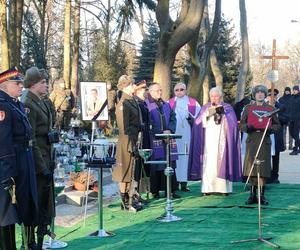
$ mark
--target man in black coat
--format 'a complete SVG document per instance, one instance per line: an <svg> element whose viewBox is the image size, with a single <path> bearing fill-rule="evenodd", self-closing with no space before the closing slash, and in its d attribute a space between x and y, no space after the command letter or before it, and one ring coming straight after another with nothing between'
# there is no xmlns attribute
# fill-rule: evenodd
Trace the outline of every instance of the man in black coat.
<svg viewBox="0 0 300 250"><path fill-rule="evenodd" d="M294 144L293 151L289 154L292 155L298 155L296 154L300 153L300 141L299 137L300 125L300 111L299 113L300 107L300 100L299 85L298 87L297 85L293 87L293 92L291 104L290 121L289 130L291 135L295 141L295 146Z"/></svg>
<svg viewBox="0 0 300 250"><path fill-rule="evenodd" d="M150 141L151 147L153 151L151 160L165 160L166 158L165 150L166 144L161 140L155 139L155 134L160 134L164 133L166 134L175 133L176 127L176 116L175 112L171 109L170 105L162 99L162 91L161 86L157 83L152 83L149 87L149 96L145 101L149 114L150 137ZM166 195L166 178L164 174L165 164L161 164L157 165L151 165L150 170L150 189L152 194L154 198L160 198L159 191L165 191L165 197ZM173 174L171 179L172 193L173 198L178 198L181 197L174 192L178 189L176 178L176 173ZM171 159L171 165L175 170L176 164L176 159Z"/></svg>
<svg viewBox="0 0 300 250"><path fill-rule="evenodd" d="M141 116L142 120L141 123L142 125L140 129L138 144L137 147L144 149L150 149L150 138L149 117L149 113L145 102L144 101L146 97L147 93L147 86L145 81L140 81L137 83L135 83L135 87L134 98L138 104L141 112ZM147 195L150 191L149 186L150 182L148 181L150 176L150 167L148 164L144 164L144 160L139 156L137 156L135 162L136 166L135 167L135 179L138 183L138 193L147 192Z"/></svg>
<svg viewBox="0 0 300 250"><path fill-rule="evenodd" d="M32 130L23 106L17 99L22 94L23 82L22 77L16 69L13 68L0 74L0 250L16 250L15 235L15 222L27 226L32 226L36 225L38 217L38 201L35 174L35 170L32 152ZM35 245L29 245L27 249L33 249ZM30 232L30 236L34 236L34 232Z"/></svg>
<svg viewBox="0 0 300 250"><path fill-rule="evenodd" d="M292 97L291 93L291 89L290 87L286 87L284 90L284 92L283 96L278 99L278 102L283 105L284 105L285 109L285 114L288 118L288 120L286 122L282 123L283 128L283 132L284 138L283 136L284 144L285 146L286 144L286 135L288 132L288 142L289 146L288 149L291 150L292 150L293 146L293 139L291 135L288 130L289 126L290 118L291 114L291 102L293 97Z"/></svg>
<svg viewBox="0 0 300 250"><path fill-rule="evenodd" d="M271 176L267 181L267 183L272 183L279 184L280 182L278 178L279 178L279 170L280 156L280 152L286 151L285 150L284 138L283 129L283 125L288 123L289 117L289 115L287 111L286 113L286 108L284 104L278 102L277 97L279 93L278 89L274 89L274 101L275 101L274 105L276 109L280 109L280 111L278 114L279 121L281 126L278 130L274 132L275 146L275 153L272 157L272 165ZM270 102L271 93L271 89L269 89L268 92L268 102Z"/></svg>

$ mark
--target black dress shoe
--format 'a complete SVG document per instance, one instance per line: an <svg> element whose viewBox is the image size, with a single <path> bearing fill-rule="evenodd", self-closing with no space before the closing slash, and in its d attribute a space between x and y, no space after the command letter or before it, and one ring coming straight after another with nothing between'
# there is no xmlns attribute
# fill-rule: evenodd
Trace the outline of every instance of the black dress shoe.
<svg viewBox="0 0 300 250"><path fill-rule="evenodd" d="M191 190L187 187L183 187L182 189L181 187L181 191L185 192L189 192Z"/></svg>
<svg viewBox="0 0 300 250"><path fill-rule="evenodd" d="M172 194L172 198L175 199L181 198L182 197L174 192Z"/></svg>
<svg viewBox="0 0 300 250"><path fill-rule="evenodd" d="M290 154L289 152L289 155L298 155L298 151L297 150L293 150Z"/></svg>
<svg viewBox="0 0 300 250"><path fill-rule="evenodd" d="M272 183L276 184L280 184L280 181L278 179L274 179Z"/></svg>

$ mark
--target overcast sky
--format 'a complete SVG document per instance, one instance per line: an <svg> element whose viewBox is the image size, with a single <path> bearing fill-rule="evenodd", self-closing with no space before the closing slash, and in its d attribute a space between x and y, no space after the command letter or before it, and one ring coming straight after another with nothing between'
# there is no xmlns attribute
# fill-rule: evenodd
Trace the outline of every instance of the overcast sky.
<svg viewBox="0 0 300 250"><path fill-rule="evenodd" d="M246 0L247 15L248 23L248 29L250 44L259 41L266 45L271 45L273 39L276 39L279 47L284 45L285 41L291 41L295 44L300 39L300 0ZM239 33L239 0L222 0L222 10L225 16L233 19ZM299 21L299 23L291 23L292 19Z"/></svg>

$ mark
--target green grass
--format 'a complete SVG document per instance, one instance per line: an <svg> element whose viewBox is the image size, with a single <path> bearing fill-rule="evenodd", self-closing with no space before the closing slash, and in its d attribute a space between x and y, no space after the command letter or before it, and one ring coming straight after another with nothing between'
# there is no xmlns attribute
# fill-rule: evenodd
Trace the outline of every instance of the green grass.
<svg viewBox="0 0 300 250"><path fill-rule="evenodd" d="M115 237L96 239L86 235L98 229L98 216L93 216L87 219L86 227L82 228L81 223L71 228L56 227L57 238L66 241L69 245L68 249L76 250L95 249L135 249L236 249L272 249L261 242L231 244L231 241L258 237L258 226L257 222L258 214L256 206L244 206L248 193L243 191L243 184L234 185L234 193L227 197L219 196L201 196L199 183L193 183L190 187L192 192L184 193L178 192L183 197L174 201L174 214L183 217L182 221L167 223L159 222L155 219L163 214L165 205L165 199L154 200L143 210L135 214L121 211L118 202L113 203L109 207L104 209L104 228L115 233ZM265 194L271 205L262 208L263 236L272 237L271 241L280 245L282 249L300 249L300 185L279 184L281 185L269 185Z"/></svg>

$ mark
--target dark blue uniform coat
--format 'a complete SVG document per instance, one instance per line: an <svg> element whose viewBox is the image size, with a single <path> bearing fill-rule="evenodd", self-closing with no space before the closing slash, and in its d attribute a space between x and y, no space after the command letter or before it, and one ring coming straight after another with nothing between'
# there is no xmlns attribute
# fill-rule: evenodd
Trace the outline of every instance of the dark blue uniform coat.
<svg viewBox="0 0 300 250"><path fill-rule="evenodd" d="M13 205L11 201L11 196L7 191L0 187L0 226L4 226L19 223L24 223L24 225L36 225L38 214L37 188L36 186L35 171L32 152L29 142L31 139L31 128L22 104L18 100L11 97L0 89L0 109L1 113L0 126L0 182L8 178L12 177L15 179L17 204Z"/></svg>

